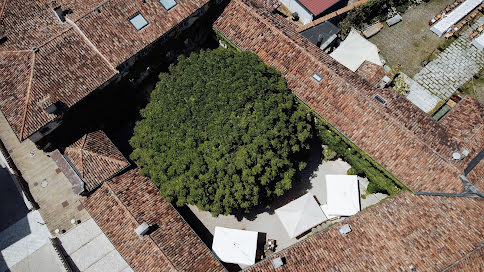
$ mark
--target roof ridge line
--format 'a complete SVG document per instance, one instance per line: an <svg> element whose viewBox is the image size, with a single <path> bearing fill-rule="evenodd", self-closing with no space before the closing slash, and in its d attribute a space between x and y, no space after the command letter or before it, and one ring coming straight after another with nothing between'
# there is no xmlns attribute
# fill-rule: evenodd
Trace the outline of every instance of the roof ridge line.
<svg viewBox="0 0 484 272"><path fill-rule="evenodd" d="M28 53L33 51L31 50L9 50L5 51L0 51L0 55L4 54L13 53Z"/></svg>
<svg viewBox="0 0 484 272"><path fill-rule="evenodd" d="M108 181L112 181L113 180L109 180L105 182L106 186L111 194L120 207L128 213L132 221L139 225L140 224L129 210L121 201L114 191ZM150 235L147 235L148 239L158 248L161 253L170 264L175 271L178 271L172 262L157 243L152 239Z"/></svg>
<svg viewBox="0 0 484 272"><path fill-rule="evenodd" d="M66 18L66 22L71 25L73 29L77 31L77 32L84 40L86 44L98 54L101 58L108 66L113 72L118 73L120 72L111 64L111 63L101 52L91 41L77 25L76 23L68 18Z"/></svg>
<svg viewBox="0 0 484 272"><path fill-rule="evenodd" d="M444 272L448 271L459 264L468 257L475 253L477 251L484 247L484 243L482 243L478 245L473 249L469 252L468 252L463 256L460 258L455 262L451 264L442 270L442 272Z"/></svg>
<svg viewBox="0 0 484 272"><path fill-rule="evenodd" d="M3 17L4 10L6 6L6 4L8 1L9 0L4 0L4 2L0 10L0 21Z"/></svg>
<svg viewBox="0 0 484 272"><path fill-rule="evenodd" d="M22 116L22 121L20 135L20 137L23 141L24 137L23 135L24 131L25 123L27 116L28 105L29 105L31 89L33 76L35 61L35 55L37 55L33 52L32 51L32 56L30 74L28 80L28 84L26 92L25 104Z"/></svg>
<svg viewBox="0 0 484 272"><path fill-rule="evenodd" d="M331 72L340 78L342 77L336 72L331 69L323 62L317 57L312 54L305 48L299 45L297 42L287 35L276 25L269 24L267 21L272 19L267 18L260 14L259 13L260 7L253 7L254 3L249 0L236 0L235 2L240 5L247 11L254 10L253 14L255 14L262 23L270 28L274 28L279 34L287 38L291 43L295 45L302 50L308 53L309 57L324 66L326 66L327 70ZM382 113L390 119L392 123L394 123L404 129L405 131L419 142L428 148L429 148L432 153L437 155L445 163L458 172L462 172L457 166L453 164L425 142L412 131L405 126L392 115L386 112ZM366 94L361 96L368 101L370 101L369 97ZM297 35L301 35L301 34L291 28ZM342 134L352 142L354 142L345 135L346 134ZM370 104L374 110L379 110L374 108L373 104ZM347 83L353 87L355 87L353 84ZM264 10L263 13L269 13ZM356 93L355 90L351 92ZM409 188L405 183L404 185ZM336 64L338 62L335 60ZM301 99L305 104L305 102Z"/></svg>

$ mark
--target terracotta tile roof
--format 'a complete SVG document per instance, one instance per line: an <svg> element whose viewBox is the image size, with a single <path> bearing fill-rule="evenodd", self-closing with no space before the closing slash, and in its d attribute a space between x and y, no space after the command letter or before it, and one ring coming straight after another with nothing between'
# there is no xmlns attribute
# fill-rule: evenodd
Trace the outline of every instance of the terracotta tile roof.
<svg viewBox="0 0 484 272"><path fill-rule="evenodd" d="M64 156L69 159L70 163L74 166L76 170L84 182L87 190L90 191L94 189L110 178L129 166L130 164L116 147L102 131L96 131L87 134L77 141L65 149Z"/></svg>
<svg viewBox="0 0 484 272"><path fill-rule="evenodd" d="M461 260L469 254L472 260L482 259L482 246L484 242L484 201L480 199L432 197L415 196L407 192L403 192L392 198L385 200L376 206L369 208L318 234L282 251L255 265L246 270L251 272L268 271L279 271L272 268L271 260L278 257L285 257L286 263L280 271L387 271L411 271L410 266L416 267L416 271L440 271ZM344 224L349 224L352 231L343 237L337 229ZM477 256L472 255L477 249Z"/></svg>
<svg viewBox="0 0 484 272"><path fill-rule="evenodd" d="M479 151L484 148L484 107L482 106L476 101L469 96L466 96L439 121L447 130L448 134L458 141L460 145L471 150L471 154Z"/></svg>
<svg viewBox="0 0 484 272"><path fill-rule="evenodd" d="M178 0L178 5L168 11L157 1L153 0L143 4L141 0L106 0L102 1L88 0L65 0L51 1L27 0L23 1L3 0L0 4L0 38L4 37L8 39L0 44L0 107L18 138L24 140L45 125L56 118L55 114L46 113L45 108L59 101L69 108L119 73L115 68L153 42L208 2L208 0ZM128 17L139 10L150 25L138 32L128 21ZM67 15L68 21L62 24L52 8L59 6L64 10L71 9L72 13ZM37 48L38 52L34 53L33 48ZM101 13L95 11L98 6Z"/></svg>
<svg viewBox="0 0 484 272"><path fill-rule="evenodd" d="M161 36L208 2L208 0L178 0L178 5L168 11L162 6L158 0L152 0L142 4L142 1L124 0L112 0L105 2L99 6L101 13L92 10L76 22L83 32L102 53L114 66L118 66L142 49L156 40ZM127 18L139 11L150 25L138 32L127 19Z"/></svg>
<svg viewBox="0 0 484 272"><path fill-rule="evenodd" d="M104 184L83 202L84 206L123 257L135 271L226 271L221 264L172 206L161 197L156 187L147 179L141 176L138 169L134 169L110 180ZM159 227L143 239L139 238L134 229L143 222Z"/></svg>
<svg viewBox="0 0 484 272"><path fill-rule="evenodd" d="M318 15L338 2L340 1L338 0L298 0L302 5L314 15L316 16Z"/></svg>
<svg viewBox="0 0 484 272"><path fill-rule="evenodd" d="M447 128L434 120L396 92L389 89L378 89L371 86L359 76L338 63L300 35L284 20L268 12L249 1L233 0L213 26L241 49L253 51L268 64L274 67L284 75L291 90L303 101L409 187L417 191L460 192L464 187L458 178L467 163L475 154L474 148L469 157L460 162L453 162L451 156L455 149L452 136L447 132ZM310 78L315 71L324 77L319 83ZM384 105L374 98L377 93L388 102ZM476 142L480 145L484 140L476 138Z"/></svg>
<svg viewBox="0 0 484 272"><path fill-rule="evenodd" d="M386 74L382 66L373 63L369 61L365 60L363 63L356 71L357 74L364 79L370 84L370 86L376 87L380 82Z"/></svg>
<svg viewBox="0 0 484 272"><path fill-rule="evenodd" d="M481 246L466 256L461 260L455 264L446 269L442 270L444 272L449 272L453 271L458 272L462 271L471 272L480 272L484 271L484 244L481 244Z"/></svg>

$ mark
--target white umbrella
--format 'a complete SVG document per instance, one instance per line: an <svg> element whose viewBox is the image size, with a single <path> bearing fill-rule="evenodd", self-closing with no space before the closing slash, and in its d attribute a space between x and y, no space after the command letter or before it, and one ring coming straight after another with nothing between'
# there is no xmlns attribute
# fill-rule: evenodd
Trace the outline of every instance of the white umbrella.
<svg viewBox="0 0 484 272"><path fill-rule="evenodd" d="M251 265L255 264L257 244L258 232L233 229L216 226L215 229L212 247L213 250L220 260L229 263L234 263L238 264Z"/></svg>
<svg viewBox="0 0 484 272"><path fill-rule="evenodd" d="M355 214L360 211L359 195L358 188L358 181L356 175L325 175L326 182L327 202L327 207L325 210L326 216L351 216Z"/></svg>
<svg viewBox="0 0 484 272"><path fill-rule="evenodd" d="M287 232L291 238L295 237L303 233L309 229L321 223L327 219L314 198L313 195L309 193L299 198L280 208L275 210L275 212L281 221Z"/></svg>

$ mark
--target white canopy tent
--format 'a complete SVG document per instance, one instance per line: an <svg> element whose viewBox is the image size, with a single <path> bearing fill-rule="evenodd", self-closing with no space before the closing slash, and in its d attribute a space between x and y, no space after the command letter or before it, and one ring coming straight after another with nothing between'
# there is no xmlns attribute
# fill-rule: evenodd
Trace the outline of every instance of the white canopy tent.
<svg viewBox="0 0 484 272"><path fill-rule="evenodd" d="M355 214L360 211L360 207L358 185L357 175L326 175L327 205L324 210L327 217L342 216L351 216Z"/></svg>
<svg viewBox="0 0 484 272"><path fill-rule="evenodd" d="M473 45L479 50L483 50L484 48L484 33L482 34L480 34L477 38L473 40L472 45Z"/></svg>
<svg viewBox="0 0 484 272"><path fill-rule="evenodd" d="M468 0L456 7L453 11L446 15L438 22L431 27L431 31L438 35L439 37L443 35L450 28L483 2L483 0Z"/></svg>
<svg viewBox="0 0 484 272"><path fill-rule="evenodd" d="M291 202L286 205L275 210L275 212L279 218L287 232L290 237L293 238L303 233L309 229L323 222L327 219L318 204L314 198L312 194L309 193Z"/></svg>
<svg viewBox="0 0 484 272"><path fill-rule="evenodd" d="M234 263L238 264L251 265L255 264L257 244L258 232L226 228L216 226L215 229L212 247L213 250L220 260L229 263Z"/></svg>
<svg viewBox="0 0 484 272"><path fill-rule="evenodd" d="M352 71L355 72L363 63L366 60L378 65L383 66L383 65L380 59L377 46L367 40L359 34L356 30L352 29L348 36L330 55L334 59Z"/></svg>

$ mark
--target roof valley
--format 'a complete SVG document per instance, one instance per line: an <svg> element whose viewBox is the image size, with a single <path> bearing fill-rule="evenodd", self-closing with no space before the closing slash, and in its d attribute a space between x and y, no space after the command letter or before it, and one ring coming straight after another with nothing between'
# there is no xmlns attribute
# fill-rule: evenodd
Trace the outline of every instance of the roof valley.
<svg viewBox="0 0 484 272"><path fill-rule="evenodd" d="M275 20L269 15L265 16L260 13L267 13L267 11L257 7L252 7L253 3L250 1L235 0L235 4L243 8L247 13L255 16L259 22L263 24L268 28L275 31L290 43L293 45L293 48L298 48L301 52L305 52L307 56L320 66L324 67L326 73L336 77L338 81L345 76L341 75L333 70L329 65L313 54L305 47L301 45L289 35L285 33L284 29L281 29L280 23L278 20L273 26L269 21ZM400 131L405 131L405 134L409 135L417 142L423 146L427 147L429 152L436 155L442 162L444 164L454 171L459 173L463 170L454 164L446 157L441 153L445 151L440 152L430 144L422 139L417 133L409 128L399 121L397 117L384 109L380 109L375 106L376 101L371 101L370 97L365 92L356 90L357 86L351 82L346 82L352 87L345 90L355 94L365 100L367 105L380 114L385 116L392 125L400 127ZM264 50L266 56L269 56L270 61L263 60L278 70L282 70L278 67L280 63L277 58L268 53L271 49L267 50ZM290 88L302 101L312 108L317 101L307 101L300 96L294 88ZM249 48L254 47L255 42L253 41L243 46L243 50L252 50ZM291 72L290 71L282 72L288 80L288 86L292 78L286 74ZM340 131L349 139L353 142L353 138ZM338 71L346 68L342 66L338 67ZM326 104L326 106L332 106L335 110L339 110L330 104ZM218 30L223 33L222 29ZM224 32L224 36L228 37ZM298 81L297 79L293 79L294 81ZM374 157L373 153L370 157ZM281 26L286 28L286 25ZM315 46L311 44L308 46ZM297 35L301 34L295 33ZM323 115L322 117L326 119Z"/></svg>
<svg viewBox="0 0 484 272"><path fill-rule="evenodd" d="M3 13L7 2L8 2L8 0L4 0L2 6L0 10L0 21L1 21L3 17Z"/></svg>

